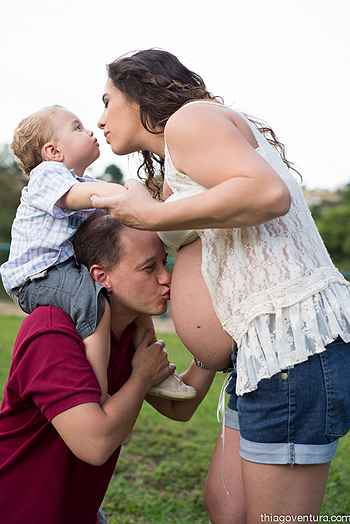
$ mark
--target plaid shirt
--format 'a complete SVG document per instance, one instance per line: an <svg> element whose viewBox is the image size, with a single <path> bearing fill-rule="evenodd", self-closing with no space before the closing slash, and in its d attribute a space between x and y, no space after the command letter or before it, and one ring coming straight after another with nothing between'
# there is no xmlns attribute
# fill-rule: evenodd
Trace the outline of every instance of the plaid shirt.
<svg viewBox="0 0 350 524"><path fill-rule="evenodd" d="M95 180L87 176L76 177L73 172L59 162L45 161L32 170L28 184L22 191L20 203L13 224L11 234L12 238L9 257L8 261L0 267L0 271L4 286L7 292L23 284L30 277L52 266L62 262L75 254L71 240L81 223L85 221L94 209L81 210L77 211L58 207L57 202L75 184L85 182L91 182Z"/></svg>

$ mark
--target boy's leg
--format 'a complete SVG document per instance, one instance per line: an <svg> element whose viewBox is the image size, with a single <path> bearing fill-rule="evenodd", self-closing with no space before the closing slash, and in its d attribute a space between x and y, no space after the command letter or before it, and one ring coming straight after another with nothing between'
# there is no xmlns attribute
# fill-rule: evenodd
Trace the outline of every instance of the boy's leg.
<svg viewBox="0 0 350 524"><path fill-rule="evenodd" d="M111 310L108 301L104 298L104 312L100 321L94 333L86 338L84 340L86 355L92 367L101 388L101 404L105 401L108 395L107 371L110 355L110 341L111 319Z"/></svg>

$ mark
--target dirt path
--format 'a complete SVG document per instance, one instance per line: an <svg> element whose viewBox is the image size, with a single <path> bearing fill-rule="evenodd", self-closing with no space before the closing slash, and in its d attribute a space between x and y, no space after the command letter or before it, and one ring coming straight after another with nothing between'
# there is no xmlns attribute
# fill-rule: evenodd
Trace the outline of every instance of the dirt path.
<svg viewBox="0 0 350 524"><path fill-rule="evenodd" d="M26 315L23 311L12 302L0 301L0 315L7 315L25 317ZM170 318L165 318L153 317L153 318L157 332L170 333L174 333L175 331L173 323Z"/></svg>

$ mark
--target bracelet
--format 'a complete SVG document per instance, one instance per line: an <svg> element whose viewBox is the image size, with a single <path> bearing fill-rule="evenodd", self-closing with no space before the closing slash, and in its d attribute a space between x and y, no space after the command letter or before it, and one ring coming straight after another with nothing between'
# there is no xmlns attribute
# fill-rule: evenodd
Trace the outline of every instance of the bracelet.
<svg viewBox="0 0 350 524"><path fill-rule="evenodd" d="M209 370L209 368L201 361L195 357L193 357L193 360L195 364L198 368L205 369Z"/></svg>
<svg viewBox="0 0 350 524"><path fill-rule="evenodd" d="M193 360L195 364L198 368L203 369L210 370L204 363L195 357L193 357ZM217 372L222 373L229 373L235 369L235 367L233 366L229 366L226 368L222 368L224 369L217 370Z"/></svg>

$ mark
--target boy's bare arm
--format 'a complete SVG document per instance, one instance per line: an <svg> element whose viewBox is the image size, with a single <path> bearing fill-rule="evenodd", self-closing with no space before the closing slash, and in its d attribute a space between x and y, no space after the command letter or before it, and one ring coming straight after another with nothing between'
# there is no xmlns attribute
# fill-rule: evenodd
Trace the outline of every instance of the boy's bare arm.
<svg viewBox="0 0 350 524"><path fill-rule="evenodd" d="M74 185L71 188L57 203L58 206L62 208L75 210L93 208L90 198L93 195L104 196L111 196L127 190L122 185L110 182L99 181L97 182L78 182Z"/></svg>

